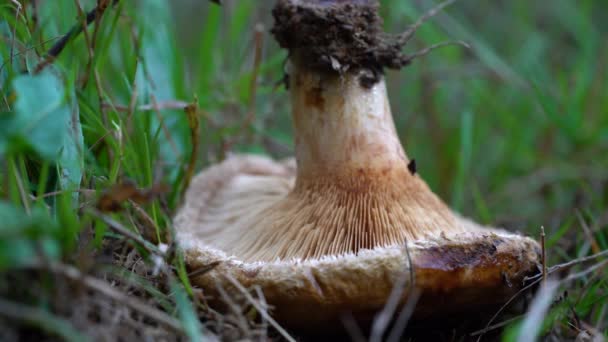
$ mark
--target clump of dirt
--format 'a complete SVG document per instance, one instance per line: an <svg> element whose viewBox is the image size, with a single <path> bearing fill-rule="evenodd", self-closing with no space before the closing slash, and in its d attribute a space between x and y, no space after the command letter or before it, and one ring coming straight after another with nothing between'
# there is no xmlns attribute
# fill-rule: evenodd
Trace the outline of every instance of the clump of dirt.
<svg viewBox="0 0 608 342"><path fill-rule="evenodd" d="M377 0L279 0L273 10L274 24L272 31L280 46L289 50L291 55L309 67L320 70L340 73L355 69L370 71L373 76L367 82L373 84L385 68L398 69L408 64L412 60L401 51L406 42L400 35L393 35L385 33L382 28L383 22L378 12L379 6Z"/></svg>

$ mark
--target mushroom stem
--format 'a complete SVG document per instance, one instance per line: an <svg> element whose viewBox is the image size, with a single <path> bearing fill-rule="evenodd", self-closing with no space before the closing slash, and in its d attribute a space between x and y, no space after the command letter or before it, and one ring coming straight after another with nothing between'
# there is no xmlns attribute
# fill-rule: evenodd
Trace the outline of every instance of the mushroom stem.
<svg viewBox="0 0 608 342"><path fill-rule="evenodd" d="M407 168L408 160L397 136L383 78L369 88L361 85L359 73L345 73L341 75L334 73L312 70L296 63L291 78L292 111L295 137L295 143L297 166L297 187L310 180L314 181L320 177L326 178L363 177L373 180L384 181L389 174L404 178L409 172Z"/></svg>

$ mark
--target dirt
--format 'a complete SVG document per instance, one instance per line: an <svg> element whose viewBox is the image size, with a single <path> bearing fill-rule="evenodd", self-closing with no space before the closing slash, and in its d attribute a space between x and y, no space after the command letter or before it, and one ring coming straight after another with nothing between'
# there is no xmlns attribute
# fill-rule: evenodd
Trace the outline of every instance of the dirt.
<svg viewBox="0 0 608 342"><path fill-rule="evenodd" d="M308 67L324 71L342 73L355 70L362 70L361 84L366 87L370 87L378 81L385 68L398 69L407 65L411 60L407 55L401 52L405 43L400 36L386 33L382 30L383 22L378 12L379 6L377 0L279 0L273 10L274 24L272 31L279 45L290 51L290 56Z"/></svg>

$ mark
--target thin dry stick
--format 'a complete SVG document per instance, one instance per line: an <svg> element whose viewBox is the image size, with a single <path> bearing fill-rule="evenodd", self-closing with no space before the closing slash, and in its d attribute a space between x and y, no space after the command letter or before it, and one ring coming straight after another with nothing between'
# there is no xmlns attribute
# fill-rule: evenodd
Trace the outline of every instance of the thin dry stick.
<svg viewBox="0 0 608 342"><path fill-rule="evenodd" d="M435 16L446 7L450 5L457 0L449 0L443 2L432 8L417 20L414 24L401 34L400 34L398 42L402 45L406 44L413 36L420 27L427 21L431 18Z"/></svg>
<svg viewBox="0 0 608 342"><path fill-rule="evenodd" d="M81 282L88 287L112 299L118 303L124 304L130 308L145 316L178 332L183 333L183 329L179 321L163 312L149 305L144 303L132 296L130 296L115 289L108 283L102 280L83 274L77 269L71 266L59 263L52 263L48 265L37 265L45 268L49 265L51 271L55 273L60 274L67 278Z"/></svg>
<svg viewBox="0 0 608 342"><path fill-rule="evenodd" d="M297 341L292 337L290 336L288 332L277 323L268 313L249 293L238 281L229 274L225 274L225 277L237 288L262 316L265 319L288 341L293 342Z"/></svg>

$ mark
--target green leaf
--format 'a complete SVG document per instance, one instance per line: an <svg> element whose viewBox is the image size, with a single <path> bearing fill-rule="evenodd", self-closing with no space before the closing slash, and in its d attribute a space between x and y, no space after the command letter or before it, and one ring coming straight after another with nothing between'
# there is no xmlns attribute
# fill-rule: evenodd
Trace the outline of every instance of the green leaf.
<svg viewBox="0 0 608 342"><path fill-rule="evenodd" d="M66 133L70 115L70 108L66 105L64 87L60 80L53 74L48 71L36 76L24 75L16 78L13 82L13 87L17 94L17 99L15 105L15 111L10 124L12 138L18 138L45 159L54 160L59 156L60 150L64 143L64 137Z"/></svg>
<svg viewBox="0 0 608 342"><path fill-rule="evenodd" d="M83 162L82 155L83 138L79 118L78 107L76 103L74 94L68 94L61 79L53 72L49 70L37 75L23 75L14 79L13 87L17 97L13 113L0 114L0 122L3 126L0 130L0 154L8 149L18 152L32 150L45 160L55 162L61 167L60 180L62 188L79 185L82 175Z"/></svg>

